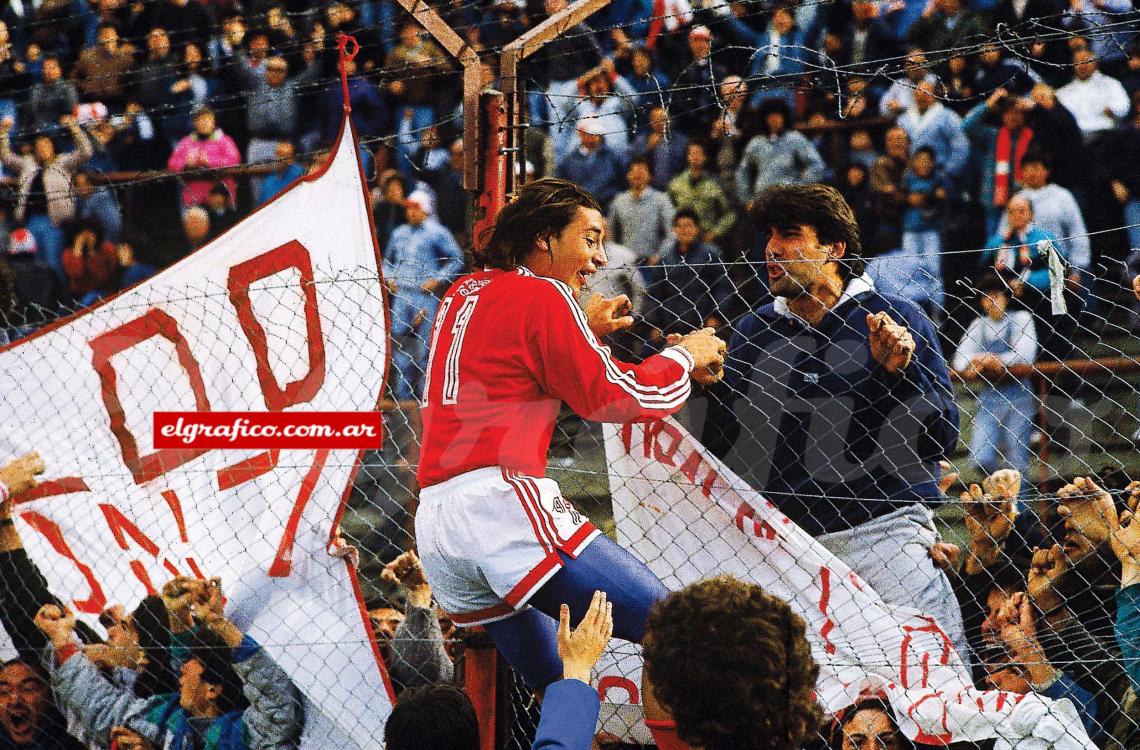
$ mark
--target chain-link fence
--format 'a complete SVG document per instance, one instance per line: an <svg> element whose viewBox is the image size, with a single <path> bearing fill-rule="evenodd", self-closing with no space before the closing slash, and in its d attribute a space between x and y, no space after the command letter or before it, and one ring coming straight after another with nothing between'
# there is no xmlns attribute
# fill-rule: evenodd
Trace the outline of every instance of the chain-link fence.
<svg viewBox="0 0 1140 750"><path fill-rule="evenodd" d="M1135 505L1140 414L1133 277L1139 269L1135 13L1126 3L1023 10L983 3L960 18L940 4L800 3L793 7L661 3L633 23L617 14L572 29L524 68L527 170L586 184L606 205L608 266L585 291L630 297L634 324L605 340L615 358L638 363L670 346L670 335L709 325L731 344L724 383L697 392L671 422L609 430L563 409L549 453L548 475L596 526L640 557L671 589L723 570L760 583L790 601L807 623L836 748L963 742L989 747L1015 705L1045 706L1033 698L1067 699L1073 711L1022 712L1013 723L1045 744L1087 733L1098 748L1140 747ZM378 166L371 211L389 283L391 368L382 393L384 295L370 245L308 277L297 255L266 265L246 295L194 262L49 334L33 336L60 315L23 304L53 285L69 306L106 294L135 264L58 225L47 214L56 191L26 167L14 168L9 214L24 200L33 241L56 249L58 263L28 263L26 236L10 236L9 339L28 338L8 352L9 452L42 452L46 481L0 516L1 620L22 663L0 668L0 726L15 744L136 748L176 741L191 745L377 746L390 694L431 682L466 684L464 648L489 649L487 635L455 626L429 599L406 552L415 545L423 376L438 299L460 272L465 237L459 187L459 86L437 50L397 43L394 7L365 1L358 10L385 38L364 40L356 123L385 106L361 140ZM262 203L261 179L302 166L279 154L248 110L269 95L228 82L236 63L267 67L259 35L298 72L325 55L335 21L308 8L271 18L243 41L231 18L178 45L214 51L214 74L149 65L134 71L130 90L210 79L222 92L145 102L88 123L102 173L111 173L122 233L143 261L164 266L237 217L233 207ZM220 405L253 411L328 407L384 413L383 446L363 452L342 508L337 493L356 464L346 452L150 453L151 410L203 410ZM800 265L801 235L773 244L752 218L764 187L797 182L832 182L855 211L865 268L847 241L837 282ZM640 715L640 651L619 643L598 672L604 741L649 742ZM191 130L191 108L209 101L224 131L239 134L246 164L188 166L181 176L155 171ZM59 716L35 678L45 644L66 633L34 617L44 603L71 606L93 671L87 683L64 685L64 648L50 664ZM459 3L439 10L486 55L532 23L519 8ZM519 675L503 668L496 700L499 747L530 747L541 707ZM179 227L183 196L198 177L211 188L238 176L201 237ZM339 83L327 68L295 85L313 112L340 115ZM933 686L977 702L977 717L909 716ZM280 137L304 157L320 153L332 133L307 121ZM880 311L907 330L913 354L869 343ZM429 252L407 225L405 198L456 235L435 234ZM314 288L322 330L320 395L300 400L318 363L305 295ZM199 663L222 698L191 708L185 663ZM114 714L129 733L83 714L114 691L131 713ZM31 159L36 136L61 133L55 120L19 122ZM219 575L226 602L205 582L164 587L178 573L200 582ZM18 101L44 88L22 78L4 91ZM51 33L12 22L20 46ZM95 212L92 192L77 179L78 210ZM274 229L235 232L253 248ZM226 623L254 635L265 652L239 641ZM133 43L146 47L149 34L132 15ZM248 164L277 159L247 183ZM373 670L372 635L386 671ZM966 687L1032 696L1006 699ZM895 605L937 616L934 624ZM355 578L341 569L356 553Z"/></svg>

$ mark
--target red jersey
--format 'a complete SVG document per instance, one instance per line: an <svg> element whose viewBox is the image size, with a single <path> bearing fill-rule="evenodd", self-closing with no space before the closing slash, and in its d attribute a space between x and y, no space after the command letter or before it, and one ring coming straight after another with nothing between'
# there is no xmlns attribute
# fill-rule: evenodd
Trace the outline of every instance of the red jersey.
<svg viewBox="0 0 1140 750"><path fill-rule="evenodd" d="M430 486L471 470L498 465L533 476L545 476L547 452L562 401L581 416L596 421L625 423L663 418L677 411L690 395L693 358L686 350L674 346L636 366L614 360L590 329L569 285L519 269L514 271L492 270L471 274L458 280L443 297L434 322L422 404L423 438L418 473L420 487Z"/></svg>

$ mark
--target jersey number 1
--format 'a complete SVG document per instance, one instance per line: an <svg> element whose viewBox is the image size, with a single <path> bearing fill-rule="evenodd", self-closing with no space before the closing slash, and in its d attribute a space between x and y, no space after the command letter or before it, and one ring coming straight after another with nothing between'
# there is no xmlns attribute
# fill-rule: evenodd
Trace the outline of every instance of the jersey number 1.
<svg viewBox="0 0 1140 750"><path fill-rule="evenodd" d="M444 406L457 404L459 392L459 364L465 333L479 298L478 295L470 295L464 299L457 312L450 328L451 339L444 364L442 397L441 402ZM431 360L428 364L428 376L425 380L423 406L427 406L430 389L430 374L434 364L434 359L440 333L445 324L447 314L454 298L445 300L438 318L439 324L433 334L431 345Z"/></svg>

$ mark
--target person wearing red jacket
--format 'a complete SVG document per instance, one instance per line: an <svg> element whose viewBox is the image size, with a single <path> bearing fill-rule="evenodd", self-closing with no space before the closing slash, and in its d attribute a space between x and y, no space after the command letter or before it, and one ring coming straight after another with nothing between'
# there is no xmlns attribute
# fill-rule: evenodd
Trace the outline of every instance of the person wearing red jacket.
<svg viewBox="0 0 1140 750"><path fill-rule="evenodd" d="M556 482L545 477L546 457L559 408L564 401L583 418L618 423L661 419L679 410L691 393L691 381L708 385L721 377L726 346L709 328L669 338L663 351L636 365L614 360L599 338L634 324L628 298L592 296L582 310L576 298L590 276L605 264L605 220L596 198L573 183L555 178L529 182L500 213L486 245L475 253L476 272L456 280L442 299L434 323L423 397L423 441L418 475L421 491L416 520L417 548L437 601L460 626L484 625L500 651L532 687L540 690L561 676L556 633L561 603L568 603L575 618L583 617L596 590L604 591L613 606L615 635L639 643L650 607L668 592L650 569L595 528L562 495Z"/></svg>

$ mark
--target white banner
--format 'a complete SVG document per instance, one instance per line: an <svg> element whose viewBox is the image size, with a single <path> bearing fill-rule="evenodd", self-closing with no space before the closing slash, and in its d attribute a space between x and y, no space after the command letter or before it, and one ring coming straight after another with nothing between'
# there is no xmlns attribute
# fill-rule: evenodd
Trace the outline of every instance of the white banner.
<svg viewBox="0 0 1140 750"><path fill-rule="evenodd" d="M821 668L816 697L829 715L854 703L861 693L879 691L889 698L901 729L910 739L934 745L999 738L998 747L1094 749L1071 702L975 689L959 657L934 619L914 609L887 605L851 569L791 521L708 452L672 419L645 424L605 425L607 459L619 543L646 562L671 591L722 572L753 582L788 602L805 620L813 654ZM598 686L603 695L602 730L643 742L650 738L641 721L639 688L641 667L639 649L623 642L611 650L598 670Z"/></svg>
<svg viewBox="0 0 1140 750"><path fill-rule="evenodd" d="M283 666L306 697L305 747L375 748L392 702L353 569L326 552L361 458L357 450L300 450L266 451L153 449L153 411L374 411L380 399L387 357L387 323L367 198L351 132L346 125L328 167L298 183L212 243L148 281L0 352L0 374L5 390L1 458L35 450L45 457L45 482L16 506L17 525L29 552L56 594L92 625L105 605L118 601L131 608L175 574L222 577L228 614Z"/></svg>

